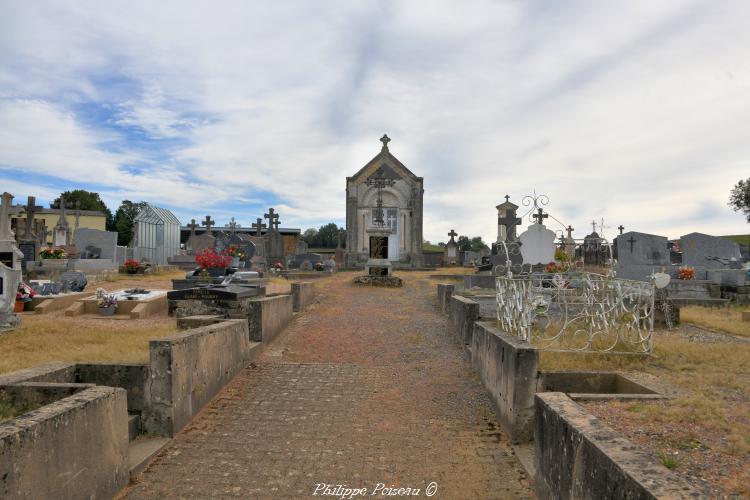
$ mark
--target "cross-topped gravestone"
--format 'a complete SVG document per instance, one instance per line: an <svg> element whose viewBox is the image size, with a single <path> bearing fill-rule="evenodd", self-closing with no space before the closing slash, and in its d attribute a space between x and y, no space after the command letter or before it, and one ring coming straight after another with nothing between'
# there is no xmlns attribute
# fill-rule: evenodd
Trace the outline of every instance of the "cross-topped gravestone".
<svg viewBox="0 0 750 500"><path fill-rule="evenodd" d="M570 240L572 237L572 233L574 230L574 229L570 224L566 229L567 233L567 236Z"/></svg>
<svg viewBox="0 0 750 500"><path fill-rule="evenodd" d="M268 225L270 230L278 230L279 219L279 215L274 212L274 208L269 208L268 214L264 214L264 218L270 220Z"/></svg>
<svg viewBox="0 0 750 500"><path fill-rule="evenodd" d="M536 223L541 225L542 224L544 219L549 217L549 215L544 213L543 212L542 208L539 208L537 213L532 215L533 218L536 219Z"/></svg>
<svg viewBox="0 0 750 500"><path fill-rule="evenodd" d="M452 242L456 241L454 239L454 237L458 235L458 233L456 233L454 229L450 229L452 230L448 233L448 236L450 236L450 241Z"/></svg>
<svg viewBox="0 0 750 500"><path fill-rule="evenodd" d="M230 221L225 227L229 228L230 232L235 233L237 229L237 228L242 227L236 222L234 217L232 217Z"/></svg>
<svg viewBox="0 0 750 500"><path fill-rule="evenodd" d="M392 141L391 140L387 135L388 134L384 134L384 135L380 140L383 144L383 148L384 150L388 150L388 142Z"/></svg>
<svg viewBox="0 0 750 500"><path fill-rule="evenodd" d="M76 230L79 228L79 224L81 212L81 204L80 200L76 200L74 204L75 212L74 211L75 219L75 226L74 226Z"/></svg>
<svg viewBox="0 0 750 500"><path fill-rule="evenodd" d="M212 233L211 228L214 224L215 226L215 221L211 219L210 215L207 215L204 221L201 222L201 225L206 227L206 234L210 234Z"/></svg>
<svg viewBox="0 0 750 500"><path fill-rule="evenodd" d="M37 211L44 208L35 204L35 196L28 196L27 201L27 205L23 208L26 216L25 227L25 232L24 239L30 240L36 238L34 223L35 215Z"/></svg>
<svg viewBox="0 0 750 500"><path fill-rule="evenodd" d="M10 193L6 192L2 196L2 205L0 205L0 241L7 241L14 240L15 236L11 229L10 210L13 197Z"/></svg>
<svg viewBox="0 0 750 500"><path fill-rule="evenodd" d="M505 227L506 240L511 241L515 240L516 236L516 227L522 223L522 219L516 216L515 210L507 210L505 216L498 218L498 224ZM506 200L508 198L506 194Z"/></svg>
<svg viewBox="0 0 750 500"><path fill-rule="evenodd" d="M262 237L262 229L267 227L266 224L262 223L263 218L257 218L255 223L251 224L252 228L256 230L256 236L260 237L261 235Z"/></svg>
<svg viewBox="0 0 750 500"><path fill-rule="evenodd" d="M190 229L190 235L189 239L195 238L196 233L195 229L199 227L200 226L196 223L196 219L191 219L191 223L186 226Z"/></svg>
<svg viewBox="0 0 750 500"><path fill-rule="evenodd" d="M619 234L622 235L625 228L622 224L618 226Z"/></svg>

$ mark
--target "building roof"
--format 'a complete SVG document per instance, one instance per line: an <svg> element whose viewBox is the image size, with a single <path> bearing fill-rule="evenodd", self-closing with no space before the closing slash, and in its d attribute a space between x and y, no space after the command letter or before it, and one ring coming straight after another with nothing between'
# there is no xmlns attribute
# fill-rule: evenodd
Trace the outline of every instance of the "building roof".
<svg viewBox="0 0 750 500"><path fill-rule="evenodd" d="M147 204L146 206L141 209L136 217L135 216L134 222L140 222L156 224L164 223L165 224L175 224L179 226L180 223L176 216L170 211L166 209Z"/></svg>
<svg viewBox="0 0 750 500"><path fill-rule="evenodd" d="M347 177L347 181L355 181L362 177L368 178L380 168L382 167L386 178L396 179L401 178L408 179L421 182L422 178L417 176L413 173L390 152L386 144L384 144L380 152L355 174L351 177Z"/></svg>

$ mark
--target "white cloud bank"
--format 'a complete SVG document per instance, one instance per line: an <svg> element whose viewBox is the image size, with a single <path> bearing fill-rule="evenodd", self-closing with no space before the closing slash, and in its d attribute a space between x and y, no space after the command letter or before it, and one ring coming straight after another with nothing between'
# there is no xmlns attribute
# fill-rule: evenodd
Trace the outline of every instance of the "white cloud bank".
<svg viewBox="0 0 750 500"><path fill-rule="evenodd" d="M10 1L0 4L0 183L8 171L29 171L58 178L64 185L94 184L114 203L125 197L180 207L179 213L227 213L225 204L274 195L286 225L302 227L345 218L344 180L379 151L378 139L385 131L392 137L391 149L412 171L425 178L425 238L444 241L449 229L494 240L495 207L508 192L517 203L534 189L551 197L550 211L583 234L592 218L604 217L608 225L675 236L696 230L717 234L748 232L746 222L725 205L730 187L749 174L750 142L746 140L750 102L750 4L738 0L718 4L675 2L473 2L469 4L408 2L255 2L156 2L58 3Z"/></svg>

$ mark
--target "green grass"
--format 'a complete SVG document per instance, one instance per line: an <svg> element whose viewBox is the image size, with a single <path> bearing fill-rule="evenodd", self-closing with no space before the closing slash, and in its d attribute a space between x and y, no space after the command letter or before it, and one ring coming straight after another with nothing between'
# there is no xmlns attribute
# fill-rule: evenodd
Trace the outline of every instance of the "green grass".
<svg viewBox="0 0 750 500"><path fill-rule="evenodd" d="M0 421L11 419L36 409L39 406L26 402L19 405L13 405L7 398L0 394Z"/></svg>
<svg viewBox="0 0 750 500"><path fill-rule="evenodd" d="M422 249L423 253L442 253L444 252L444 248L438 245L430 244L423 244Z"/></svg>

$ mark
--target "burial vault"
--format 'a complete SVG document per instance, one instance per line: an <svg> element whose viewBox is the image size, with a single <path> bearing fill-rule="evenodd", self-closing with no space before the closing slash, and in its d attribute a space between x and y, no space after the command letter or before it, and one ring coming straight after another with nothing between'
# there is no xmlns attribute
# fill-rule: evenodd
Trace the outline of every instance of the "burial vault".
<svg viewBox="0 0 750 500"><path fill-rule="evenodd" d="M389 137L385 135L381 138L382 146L381 151L353 176L346 179L346 212L347 250L344 263L348 267L363 267L371 256L371 245L376 241L378 254L393 263L394 267L421 267L423 263L422 245L423 237L423 178L415 175L390 152L388 147Z"/></svg>

